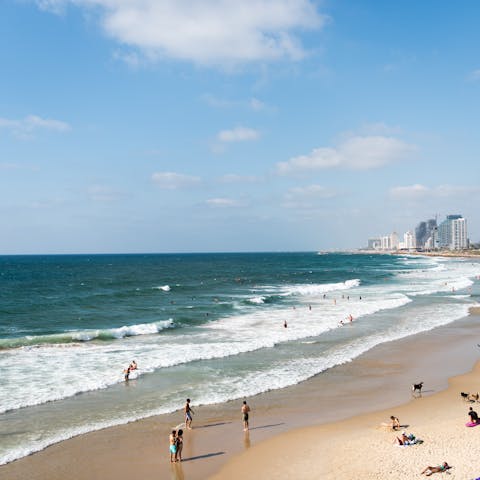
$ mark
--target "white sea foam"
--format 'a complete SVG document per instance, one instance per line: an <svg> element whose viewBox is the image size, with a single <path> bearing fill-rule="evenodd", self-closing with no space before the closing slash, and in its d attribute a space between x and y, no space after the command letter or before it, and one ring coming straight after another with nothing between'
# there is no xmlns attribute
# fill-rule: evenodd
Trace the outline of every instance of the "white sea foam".
<svg viewBox="0 0 480 480"><path fill-rule="evenodd" d="M327 332L340 328L337 323L352 314L355 319L353 332L371 324L378 317L369 317L380 311L399 309L396 323L385 329L331 348L317 357L297 358L293 360L265 363L240 372L238 377L224 377L217 373L199 389L197 403L216 403L298 383L331 367L349 361L378 344L430 329L465 316L471 304L463 291L471 285L471 279L480 274L480 264L441 262L428 259L422 262L412 261L412 265L421 263L424 268L411 271L406 275L400 273L395 279L374 285L362 285L358 279L337 283L257 287L255 296L248 295L242 299L262 298L264 302L268 295L280 295L295 300L296 309L266 304L250 313L221 318L186 332L173 330L167 335L149 335L157 328L169 328L173 323L142 324L110 329L108 335L119 340L107 342L87 342L102 335L98 330L71 333L84 342L69 345L41 345L1 351L2 388L0 392L0 412L69 397L81 392L105 388L123 380L122 370L135 358L142 373L205 359L225 358L237 354L270 349L284 342L303 340L304 348ZM0 464L41 449L52 443L86 432L133 419L118 416L107 421L100 421L56 432L22 444L0 456ZM136 418L176 410L178 405L166 402L160 409L135 414ZM415 300L421 305L412 304L411 297L438 293L437 302L422 306L423 298ZM341 298L340 293L346 290L351 299ZM453 288L461 293L445 295ZM283 320L288 320L288 328L283 328ZM333 292L324 300L323 293ZM343 334L347 329L335 331Z"/></svg>
<svg viewBox="0 0 480 480"><path fill-rule="evenodd" d="M169 292L171 289L172 288L168 285L165 285L161 286L157 286L152 288L159 290L166 292Z"/></svg>
<svg viewBox="0 0 480 480"><path fill-rule="evenodd" d="M352 279L344 282L321 284L308 284L292 285L279 287L280 294L289 295L316 296L331 292L345 290L360 286L360 279Z"/></svg>
<svg viewBox="0 0 480 480"><path fill-rule="evenodd" d="M248 299L248 302L254 304L263 304L265 301L266 297L262 296L257 296Z"/></svg>

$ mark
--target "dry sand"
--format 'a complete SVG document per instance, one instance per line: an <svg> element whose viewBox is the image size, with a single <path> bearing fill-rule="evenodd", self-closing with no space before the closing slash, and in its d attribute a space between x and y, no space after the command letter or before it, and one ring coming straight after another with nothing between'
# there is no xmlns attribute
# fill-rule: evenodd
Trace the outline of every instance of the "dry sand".
<svg viewBox="0 0 480 480"><path fill-rule="evenodd" d="M477 391L480 386L480 362L471 373L450 379L448 390L427 397L414 399L406 405L394 409L402 424L408 424L407 432L412 432L419 438L424 440L423 444L400 447L393 444L398 433L381 426L390 416L392 409L360 416L344 421L327 425L302 429L280 435L261 444L227 464L213 479L239 480L264 478L287 479L390 479L395 480L423 478L419 473L428 465L436 466L446 461L453 466L447 477L452 479L473 479L480 476L480 427L468 428L463 424L470 418L466 415L470 405L477 409L480 405L466 402L458 393L462 391ZM437 473L434 478L446 477L446 473Z"/></svg>

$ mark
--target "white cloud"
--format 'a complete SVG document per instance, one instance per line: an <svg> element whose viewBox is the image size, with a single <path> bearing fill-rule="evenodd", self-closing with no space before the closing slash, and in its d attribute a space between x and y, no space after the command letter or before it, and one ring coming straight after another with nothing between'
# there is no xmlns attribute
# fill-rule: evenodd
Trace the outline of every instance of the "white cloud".
<svg viewBox="0 0 480 480"><path fill-rule="evenodd" d="M427 198L439 198L456 197L480 193L480 187L447 185L441 185L433 187L429 187L419 184L415 184L410 186L399 186L391 188L389 192L390 196L396 199L403 200L408 200L412 201L417 200L421 200Z"/></svg>
<svg viewBox="0 0 480 480"><path fill-rule="evenodd" d="M71 128L69 124L65 122L57 120L43 118L36 115L30 115L20 120L15 120L4 118L0 118L0 129L6 129L12 132L16 137L23 138L31 138L35 132L41 130L52 131L62 133L71 130Z"/></svg>
<svg viewBox="0 0 480 480"><path fill-rule="evenodd" d="M284 175L331 168L366 169L378 168L404 158L415 150L415 147L393 137L377 135L373 136L355 136L348 138L336 147L322 147L314 149L310 154L292 158L285 162L278 162L277 167L278 173Z"/></svg>
<svg viewBox="0 0 480 480"><path fill-rule="evenodd" d="M228 208L241 206L241 205L238 201L228 198L213 198L206 200L206 204L211 207L219 207L223 208L227 207Z"/></svg>
<svg viewBox="0 0 480 480"><path fill-rule="evenodd" d="M480 69L475 69L477 70L472 71L469 76L469 80L474 81L480 81Z"/></svg>
<svg viewBox="0 0 480 480"><path fill-rule="evenodd" d="M186 188L197 185L201 184L201 179L198 177L175 173L176 172L157 172L152 174L152 179L156 184L158 186L163 189L167 189L171 190L176 189Z"/></svg>
<svg viewBox="0 0 480 480"><path fill-rule="evenodd" d="M201 100L211 107L214 108L224 109L229 108L247 108L254 111L259 112L267 109L268 108L266 104L260 100L254 97L248 100L235 100L222 98L209 93L207 93L201 96Z"/></svg>
<svg viewBox="0 0 480 480"><path fill-rule="evenodd" d="M100 13L103 30L121 44L137 48L152 60L164 57L185 60L204 65L233 64L289 58L295 60L301 59L306 53L295 33L299 30L322 29L328 18L319 13L313 0L206 0L193 2L188 0L35 0L40 8L58 13L68 5L91 9L95 14Z"/></svg>
<svg viewBox="0 0 480 480"><path fill-rule="evenodd" d="M233 129L220 131L217 136L217 139L221 142L233 142L250 141L258 139L260 135L258 131L250 128L240 126Z"/></svg>

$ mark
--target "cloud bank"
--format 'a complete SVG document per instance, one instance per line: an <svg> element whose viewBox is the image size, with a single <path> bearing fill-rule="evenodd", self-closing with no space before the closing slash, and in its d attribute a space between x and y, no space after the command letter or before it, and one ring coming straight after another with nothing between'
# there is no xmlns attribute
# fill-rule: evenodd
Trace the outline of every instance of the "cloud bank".
<svg viewBox="0 0 480 480"><path fill-rule="evenodd" d="M37 5L43 9L58 13L70 5L90 10L99 15L102 28L107 35L124 45L137 49L152 61L164 57L190 61L201 65L232 64L276 60L284 58L298 60L304 57L306 52L294 32L307 29L322 29L328 18L319 13L313 0L206 0L193 2L188 0L36 0Z"/></svg>
<svg viewBox="0 0 480 480"><path fill-rule="evenodd" d="M318 147L308 154L294 157L285 162L278 162L277 167L277 172L282 175L302 173L331 168L342 168L360 170L364 170L378 168L405 158L414 151L415 147L393 137L376 135L377 136L354 136L347 139L335 147Z"/></svg>

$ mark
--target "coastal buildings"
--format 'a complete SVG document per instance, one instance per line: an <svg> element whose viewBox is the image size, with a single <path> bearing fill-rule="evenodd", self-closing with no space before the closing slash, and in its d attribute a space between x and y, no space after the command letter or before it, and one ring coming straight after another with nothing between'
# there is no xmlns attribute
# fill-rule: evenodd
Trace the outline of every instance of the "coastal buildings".
<svg viewBox="0 0 480 480"><path fill-rule="evenodd" d="M438 226L438 241L437 239L438 248L445 248L453 250L468 248L467 225L466 219L461 216L463 215L448 215L444 221Z"/></svg>
<svg viewBox="0 0 480 480"><path fill-rule="evenodd" d="M437 227L437 219L428 219L430 220L420 222L415 229L415 245L420 248L424 248L428 240L432 235L433 230Z"/></svg>
<svg viewBox="0 0 480 480"><path fill-rule="evenodd" d="M414 233L410 231L405 232L403 236L403 241L399 241L398 235L396 232L386 235L377 237L373 237L368 240L368 249L379 251L414 251L435 250L440 249L459 250L464 249L469 247L469 241L467 233L467 221L461 214L451 214L446 216L446 219L437 225L437 218L419 222Z"/></svg>

